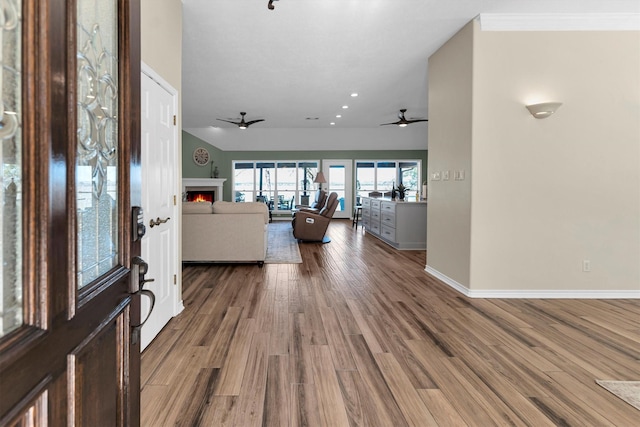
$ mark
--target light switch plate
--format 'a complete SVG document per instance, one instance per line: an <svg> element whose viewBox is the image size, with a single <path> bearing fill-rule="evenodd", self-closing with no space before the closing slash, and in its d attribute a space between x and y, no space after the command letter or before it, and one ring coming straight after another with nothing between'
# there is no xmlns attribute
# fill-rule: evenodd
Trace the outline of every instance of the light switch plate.
<svg viewBox="0 0 640 427"><path fill-rule="evenodd" d="M432 181L439 181L441 178L441 173L439 172L433 172L431 178Z"/></svg>
<svg viewBox="0 0 640 427"><path fill-rule="evenodd" d="M448 170L442 172L442 179L446 181L449 180L450 176L450 171Z"/></svg>
<svg viewBox="0 0 640 427"><path fill-rule="evenodd" d="M459 170L454 172L454 179L460 181L465 179L465 171L463 170Z"/></svg>

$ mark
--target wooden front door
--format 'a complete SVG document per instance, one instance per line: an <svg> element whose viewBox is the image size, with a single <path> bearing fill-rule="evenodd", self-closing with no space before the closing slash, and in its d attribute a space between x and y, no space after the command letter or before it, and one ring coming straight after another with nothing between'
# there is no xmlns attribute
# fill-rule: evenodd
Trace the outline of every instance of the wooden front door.
<svg viewBox="0 0 640 427"><path fill-rule="evenodd" d="M0 425L101 426L139 425L139 341L140 299L138 275L131 273L132 261L140 252L140 240L134 233L132 206L140 205L140 88L139 0L4 0L0 2L0 45L2 51L0 73L0 152L0 192L2 247L0 306Z"/></svg>

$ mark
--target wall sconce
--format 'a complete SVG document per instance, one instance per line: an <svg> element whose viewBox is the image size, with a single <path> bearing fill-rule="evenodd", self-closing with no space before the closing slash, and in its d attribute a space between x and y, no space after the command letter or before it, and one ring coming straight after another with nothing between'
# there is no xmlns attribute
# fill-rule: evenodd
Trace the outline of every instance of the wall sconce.
<svg viewBox="0 0 640 427"><path fill-rule="evenodd" d="M561 102L547 102L543 103L528 105L526 107L532 115L534 117L538 119L546 118L554 114L557 110L562 104Z"/></svg>

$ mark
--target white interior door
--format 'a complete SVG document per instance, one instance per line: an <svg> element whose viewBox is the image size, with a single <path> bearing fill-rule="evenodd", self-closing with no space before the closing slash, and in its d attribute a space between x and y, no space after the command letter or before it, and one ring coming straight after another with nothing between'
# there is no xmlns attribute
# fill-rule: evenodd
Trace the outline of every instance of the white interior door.
<svg viewBox="0 0 640 427"><path fill-rule="evenodd" d="M141 78L142 152L142 205L145 219L146 233L142 240L142 258L147 261L149 268L146 277L155 281L146 284L145 289L151 290L156 296L155 306L142 330L140 348L144 349L155 337L169 320L183 309L179 289L178 230L178 198L180 181L178 177L180 157L175 119L177 100L177 92L144 64ZM146 318L150 308L149 302L143 299L141 318Z"/></svg>
<svg viewBox="0 0 640 427"><path fill-rule="evenodd" d="M339 204L334 214L333 218L350 218L353 209L352 206L352 160L323 160L322 163L323 172L327 181L323 186L327 193L336 192L338 195Z"/></svg>

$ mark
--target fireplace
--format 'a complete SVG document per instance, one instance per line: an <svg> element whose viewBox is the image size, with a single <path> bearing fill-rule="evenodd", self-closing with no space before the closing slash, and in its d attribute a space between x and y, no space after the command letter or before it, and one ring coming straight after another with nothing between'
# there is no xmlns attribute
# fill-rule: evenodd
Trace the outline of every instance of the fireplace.
<svg viewBox="0 0 640 427"><path fill-rule="evenodd" d="M187 201L193 201L190 197L196 197L198 193L206 201L221 201L223 198L223 185L226 179L212 178L182 178L183 188L183 193Z"/></svg>
<svg viewBox="0 0 640 427"><path fill-rule="evenodd" d="M211 203L215 201L215 191L190 190L186 192L186 200L190 202L211 202Z"/></svg>

